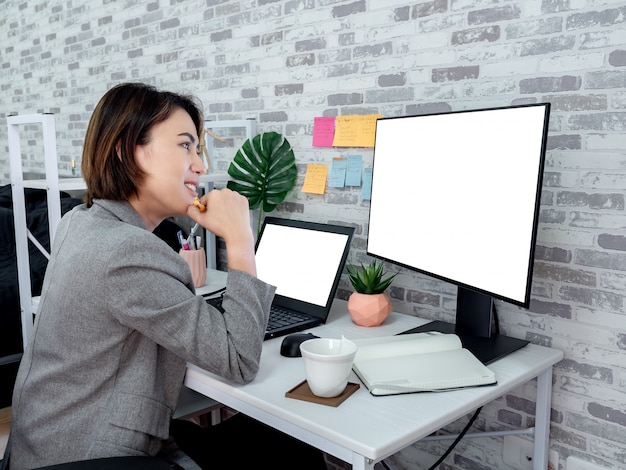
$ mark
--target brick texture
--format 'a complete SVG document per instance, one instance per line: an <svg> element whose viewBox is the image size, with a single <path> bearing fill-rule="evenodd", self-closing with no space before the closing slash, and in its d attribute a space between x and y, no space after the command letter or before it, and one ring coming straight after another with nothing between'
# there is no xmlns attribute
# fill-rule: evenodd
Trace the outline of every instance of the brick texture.
<svg viewBox="0 0 626 470"><path fill-rule="evenodd" d="M626 469L626 229L626 6L614 1L524 0L423 0L222 0L46 2L0 1L0 184L10 183L6 115L55 112L60 174L70 176L70 160L80 160L84 132L95 103L110 86L123 81L144 81L171 90L193 93L201 99L208 120L256 119L259 130L284 132L295 151L298 168L298 187L277 210L277 215L347 223L358 229L348 262L364 262L369 208L358 187L330 188L321 196L300 192L307 163L331 163L334 157L360 153L366 166L372 165L372 149L312 148L313 118L377 112L386 116L412 115L480 107L550 101L552 106L531 304L528 310L497 301L502 330L531 342L564 350L566 359L555 368L550 447L560 454L560 469L568 455L581 456L605 468ZM452 320L455 307L455 287L402 269L390 290L396 310L429 318ZM484 407L475 428L486 430L504 430L533 424L534 382ZM502 439L462 441L441 466L448 470L502 469ZM447 443L414 444L388 460L397 469L423 469L445 451ZM29 176L43 173L40 130L29 127L22 133L23 164ZM214 145L213 169L224 172L244 137L235 129ZM353 291L344 277L337 294L345 299ZM458 432L467 420L448 425L445 431ZM329 459L329 467L346 468L339 460ZM406 214L419 220L408 204Z"/></svg>

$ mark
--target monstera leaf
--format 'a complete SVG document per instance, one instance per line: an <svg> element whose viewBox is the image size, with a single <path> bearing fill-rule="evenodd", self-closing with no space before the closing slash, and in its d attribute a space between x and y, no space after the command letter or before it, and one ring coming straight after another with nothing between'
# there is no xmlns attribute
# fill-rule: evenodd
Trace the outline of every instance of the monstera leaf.
<svg viewBox="0 0 626 470"><path fill-rule="evenodd" d="M294 154L288 141L280 134L276 132L265 132L247 140L237 152L228 169L228 174L232 179L227 184L228 188L238 192L247 198L251 210L259 208L260 212L258 222L257 235L260 229L263 212L271 212L282 202L295 185L297 173Z"/></svg>

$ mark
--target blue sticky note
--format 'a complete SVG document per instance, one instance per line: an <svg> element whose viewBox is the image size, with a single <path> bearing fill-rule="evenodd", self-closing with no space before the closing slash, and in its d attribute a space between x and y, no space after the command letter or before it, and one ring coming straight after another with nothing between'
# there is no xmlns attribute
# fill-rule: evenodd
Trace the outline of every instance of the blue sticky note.
<svg viewBox="0 0 626 470"><path fill-rule="evenodd" d="M361 194L363 200L371 200L372 178L372 168L368 167L363 170L363 184Z"/></svg>
<svg viewBox="0 0 626 470"><path fill-rule="evenodd" d="M361 155L349 155L347 163L346 180L345 182L346 186L361 186L362 157Z"/></svg>
<svg viewBox="0 0 626 470"><path fill-rule="evenodd" d="M337 158L333 160L328 181L328 187L343 188L345 184L347 165L348 162L343 158Z"/></svg>

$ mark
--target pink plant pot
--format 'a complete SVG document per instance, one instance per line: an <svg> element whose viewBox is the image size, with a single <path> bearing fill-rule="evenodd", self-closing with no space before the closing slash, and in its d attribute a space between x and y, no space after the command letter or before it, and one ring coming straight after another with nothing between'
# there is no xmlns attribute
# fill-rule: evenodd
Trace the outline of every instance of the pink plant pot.
<svg viewBox="0 0 626 470"><path fill-rule="evenodd" d="M371 327L381 325L388 316L392 310L392 306L390 298L387 293L375 294L363 294L355 292L350 295L347 307L351 318L354 323L360 326Z"/></svg>

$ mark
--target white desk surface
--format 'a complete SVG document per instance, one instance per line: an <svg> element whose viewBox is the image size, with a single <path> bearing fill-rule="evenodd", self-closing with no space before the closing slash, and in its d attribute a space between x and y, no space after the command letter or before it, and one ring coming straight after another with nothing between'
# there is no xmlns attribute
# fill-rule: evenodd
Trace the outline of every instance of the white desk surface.
<svg viewBox="0 0 626 470"><path fill-rule="evenodd" d="M377 397L371 396L353 372L349 381L362 385L358 391L336 408L285 397L285 393L305 379L302 358L287 358L280 355L279 350L283 338L275 338L264 342L259 373L254 381L245 385L234 385L193 365L188 366L185 383L190 388L311 444L348 462L358 462L362 456L374 463L417 441L535 377L558 362L564 356L561 351L530 344L488 366L496 373L498 385L435 393L425 393ZM342 334L351 339L395 334L427 322L418 318L393 312L381 326L370 328L354 325L348 314L345 301L335 299L329 320L326 324L310 330L318 336L340 338Z"/></svg>

